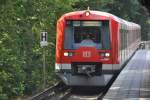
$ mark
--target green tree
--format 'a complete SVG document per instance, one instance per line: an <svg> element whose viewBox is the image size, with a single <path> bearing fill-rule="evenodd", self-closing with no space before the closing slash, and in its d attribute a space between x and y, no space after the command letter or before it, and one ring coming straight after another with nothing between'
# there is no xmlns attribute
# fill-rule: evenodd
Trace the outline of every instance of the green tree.
<svg viewBox="0 0 150 100"><path fill-rule="evenodd" d="M2 100L8 99L12 99L12 97L21 96L25 95L26 94L31 94L33 92L40 90L43 82L42 79L43 78L42 73L42 50L39 44L39 33L44 30L44 31L48 31L48 36L49 44L47 48L46 55L47 61L46 69L47 67L47 85L50 85L54 83L56 79L55 78L54 70L55 56L55 30L56 20L63 14L70 11L73 11L72 5L73 5L75 1L71 0L16 0L1 0L0 3L0 14L1 12L0 19L0 53L1 51L0 58L0 99L4 99Z"/></svg>

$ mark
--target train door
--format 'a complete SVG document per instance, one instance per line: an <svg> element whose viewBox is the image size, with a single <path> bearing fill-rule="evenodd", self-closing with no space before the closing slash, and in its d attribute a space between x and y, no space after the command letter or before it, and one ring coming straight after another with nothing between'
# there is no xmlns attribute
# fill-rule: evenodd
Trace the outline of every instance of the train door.
<svg viewBox="0 0 150 100"><path fill-rule="evenodd" d="M127 57L127 26L125 26L124 39L124 63L126 61Z"/></svg>
<svg viewBox="0 0 150 100"><path fill-rule="evenodd" d="M120 52L121 60L121 64L123 64L125 60L126 54L125 52L126 48L126 40L125 36L126 38L125 32L126 34L125 26L121 25L120 32Z"/></svg>

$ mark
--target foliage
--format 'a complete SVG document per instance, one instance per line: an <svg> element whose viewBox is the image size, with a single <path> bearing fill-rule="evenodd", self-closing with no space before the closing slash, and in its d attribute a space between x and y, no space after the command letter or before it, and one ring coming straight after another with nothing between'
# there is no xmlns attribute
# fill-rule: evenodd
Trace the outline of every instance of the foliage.
<svg viewBox="0 0 150 100"><path fill-rule="evenodd" d="M55 57L54 59L55 43L55 27L56 21L62 14L73 10L71 6L74 2L73 0L43 0L1 0L0 7L0 14L1 12L0 19L0 53L1 51L0 58L0 99L10 99L13 97L17 96L21 96L25 94L30 94L34 91L41 89L43 87L41 87L43 82L42 77L43 77L42 70L42 49L39 44L39 35L40 31L48 31L49 36L48 41L49 39L49 45L47 48L46 55L47 61L46 69L47 67L47 84L50 85L54 83L55 82L54 73L54 63Z"/></svg>
<svg viewBox="0 0 150 100"><path fill-rule="evenodd" d="M149 31L149 27L150 21L147 22L148 18L146 14L143 14L144 10L137 0L1 0L0 3L0 53L0 100L9 100L17 96L31 95L33 92L38 91L42 88L43 81L42 64L42 49L39 44L39 33L42 31L47 31L49 36L48 38L49 44L46 50L46 69L47 86L53 84L56 80L54 72L55 55L55 28L57 19L62 15L67 12L75 10L85 10L89 6L91 10L96 10L107 11L127 20L137 22L135 23L141 24L143 33L147 33ZM144 34L142 39L146 39L147 35L148 34Z"/></svg>

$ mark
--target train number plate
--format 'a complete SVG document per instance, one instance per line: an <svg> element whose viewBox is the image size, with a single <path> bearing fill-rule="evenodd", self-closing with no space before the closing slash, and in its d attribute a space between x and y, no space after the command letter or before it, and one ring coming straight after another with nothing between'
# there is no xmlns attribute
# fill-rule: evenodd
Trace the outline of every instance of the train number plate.
<svg viewBox="0 0 150 100"><path fill-rule="evenodd" d="M85 57L91 57L91 51L83 51L83 52L82 56Z"/></svg>

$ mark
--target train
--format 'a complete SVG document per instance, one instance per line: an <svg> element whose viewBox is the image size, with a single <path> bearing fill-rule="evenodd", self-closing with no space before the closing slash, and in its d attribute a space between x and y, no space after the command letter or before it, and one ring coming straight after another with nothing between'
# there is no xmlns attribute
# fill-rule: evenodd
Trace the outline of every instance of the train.
<svg viewBox="0 0 150 100"><path fill-rule="evenodd" d="M63 15L58 19L56 29L56 52L55 71L59 78L68 86L106 86L113 76L120 72L123 67L123 66L127 61L134 53L138 48L141 40L141 26L135 23L127 21L116 16L112 14L106 12L90 10L85 10L81 11L76 11L67 13Z"/></svg>

